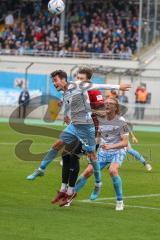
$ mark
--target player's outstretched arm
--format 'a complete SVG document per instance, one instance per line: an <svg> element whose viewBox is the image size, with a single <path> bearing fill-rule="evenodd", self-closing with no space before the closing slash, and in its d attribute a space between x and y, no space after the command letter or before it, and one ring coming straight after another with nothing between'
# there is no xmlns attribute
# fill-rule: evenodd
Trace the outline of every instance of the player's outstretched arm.
<svg viewBox="0 0 160 240"><path fill-rule="evenodd" d="M130 87L131 89L131 84L127 84L124 83L120 84L120 88L119 89L123 91L129 91Z"/></svg>
<svg viewBox="0 0 160 240"><path fill-rule="evenodd" d="M129 84L125 84L123 83L119 85L107 84L93 84L93 83L89 85L88 83L87 82L85 85L87 91L90 90L94 90L99 89L104 90L102 89L111 90L117 90L128 91L131 87L131 85ZM87 84L88 84L88 88L87 85Z"/></svg>
<svg viewBox="0 0 160 240"><path fill-rule="evenodd" d="M102 89L111 90L120 90L120 85L106 84L96 84L92 83L89 88L88 90L94 90L99 89L104 90Z"/></svg>

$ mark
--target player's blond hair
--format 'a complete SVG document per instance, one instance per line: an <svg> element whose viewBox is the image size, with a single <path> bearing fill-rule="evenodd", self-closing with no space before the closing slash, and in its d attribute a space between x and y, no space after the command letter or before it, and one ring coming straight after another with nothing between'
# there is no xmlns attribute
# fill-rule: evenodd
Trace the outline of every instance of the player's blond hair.
<svg viewBox="0 0 160 240"><path fill-rule="evenodd" d="M105 101L105 105L106 104L108 99L112 100L115 104L116 108L115 114L116 113L118 115L120 115L120 108L119 103L117 98L110 96L111 97L107 97Z"/></svg>

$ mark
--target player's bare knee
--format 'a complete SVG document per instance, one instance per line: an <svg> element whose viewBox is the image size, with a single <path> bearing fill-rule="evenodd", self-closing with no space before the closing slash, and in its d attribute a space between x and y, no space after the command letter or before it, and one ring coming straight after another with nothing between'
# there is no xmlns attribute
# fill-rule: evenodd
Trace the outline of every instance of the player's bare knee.
<svg viewBox="0 0 160 240"><path fill-rule="evenodd" d="M110 176L117 176L118 174L118 169L116 168L110 168L109 170Z"/></svg>
<svg viewBox="0 0 160 240"><path fill-rule="evenodd" d="M84 176L86 178L88 178L92 175L93 171L89 172L89 171L85 173Z"/></svg>

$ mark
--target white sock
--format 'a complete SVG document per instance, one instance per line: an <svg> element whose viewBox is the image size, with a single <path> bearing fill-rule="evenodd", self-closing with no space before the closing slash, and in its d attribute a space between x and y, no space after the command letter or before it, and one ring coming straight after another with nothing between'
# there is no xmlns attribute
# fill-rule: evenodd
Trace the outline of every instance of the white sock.
<svg viewBox="0 0 160 240"><path fill-rule="evenodd" d="M67 184L62 183L61 186L60 192L66 192L67 190Z"/></svg>
<svg viewBox="0 0 160 240"><path fill-rule="evenodd" d="M44 170L39 167L38 170L42 172L44 172Z"/></svg>
<svg viewBox="0 0 160 240"><path fill-rule="evenodd" d="M67 190L67 194L70 195L72 195L74 191L74 187L70 187L70 185Z"/></svg>
<svg viewBox="0 0 160 240"><path fill-rule="evenodd" d="M95 183L96 188L97 187L101 187L102 186L102 182L98 182L100 183Z"/></svg>

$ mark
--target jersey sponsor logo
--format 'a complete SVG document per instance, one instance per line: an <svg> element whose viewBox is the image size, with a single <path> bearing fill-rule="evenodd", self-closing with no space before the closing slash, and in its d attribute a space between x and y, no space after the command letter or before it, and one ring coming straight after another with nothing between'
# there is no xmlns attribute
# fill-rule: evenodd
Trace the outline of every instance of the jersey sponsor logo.
<svg viewBox="0 0 160 240"><path fill-rule="evenodd" d="M110 133L117 131L119 131L117 130L121 127L117 126L107 125L102 125L104 126L100 126L100 131L103 132L109 132L107 133L112 132Z"/></svg>
<svg viewBox="0 0 160 240"><path fill-rule="evenodd" d="M103 100L103 96L101 95L97 95L96 97L97 101L99 101Z"/></svg>

